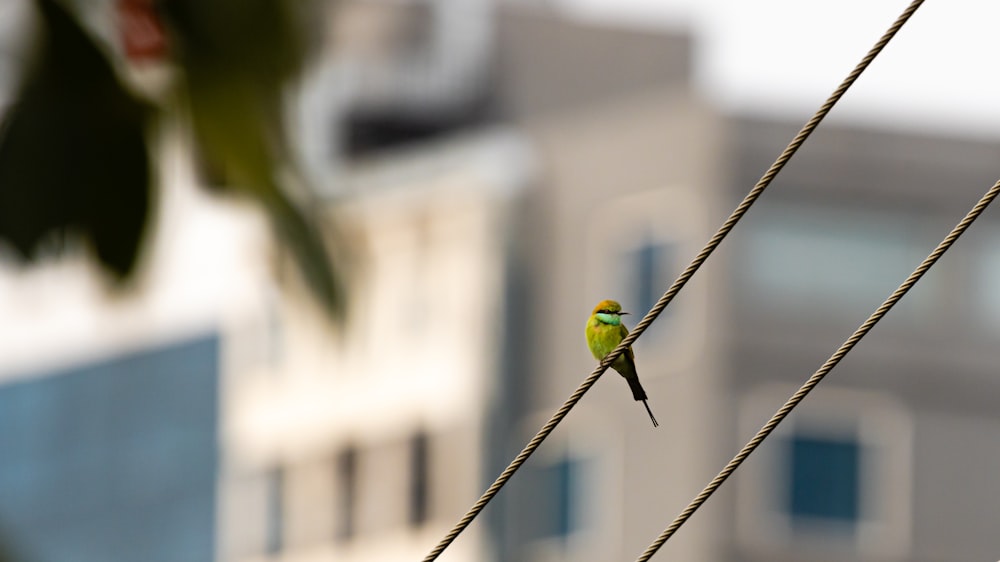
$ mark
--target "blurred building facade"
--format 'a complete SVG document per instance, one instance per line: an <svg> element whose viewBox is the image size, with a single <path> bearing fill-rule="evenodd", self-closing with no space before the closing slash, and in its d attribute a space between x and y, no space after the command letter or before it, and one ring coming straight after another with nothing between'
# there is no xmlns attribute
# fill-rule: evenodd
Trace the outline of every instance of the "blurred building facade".
<svg viewBox="0 0 1000 562"><path fill-rule="evenodd" d="M946 560L997 556L988 529L999 489L989 481L1000 461L989 441L998 421L987 401L997 388L993 267L996 218L987 214L818 388L745 467L734 491L735 559ZM824 125L781 175L731 245L729 383L737 439L744 442L899 284L996 180L997 143ZM731 120L734 197L755 181L798 125L743 118Z"/></svg>
<svg viewBox="0 0 1000 562"><path fill-rule="evenodd" d="M694 44L684 33L638 31L572 21L549 12L476 1L433 2L338 2L323 19L335 39L303 92L301 146L307 165L331 196L333 212L362 253L364 274L347 328L334 335L308 300L285 293L271 278L266 227L251 210L199 196L181 135L166 147L164 218L140 295L121 301L104 294L93 272L81 263L51 264L29 273L4 272L0 402L0 537L29 560L411 561L426 554L595 365L585 347L582 328L595 302L615 297L637 318L648 310L795 133L797 125L759 116L721 116L691 85ZM827 125L820 128L726 242L636 345L638 368L661 427L656 430L615 373L605 375L450 550L442 560L614 560L635 558L792 392L902 280L992 182L999 143ZM991 438L1000 425L992 403L1000 302L993 289L1000 274L996 221L986 220L970 232L659 554L679 560L956 560L997 556L994 536L1000 455Z"/></svg>

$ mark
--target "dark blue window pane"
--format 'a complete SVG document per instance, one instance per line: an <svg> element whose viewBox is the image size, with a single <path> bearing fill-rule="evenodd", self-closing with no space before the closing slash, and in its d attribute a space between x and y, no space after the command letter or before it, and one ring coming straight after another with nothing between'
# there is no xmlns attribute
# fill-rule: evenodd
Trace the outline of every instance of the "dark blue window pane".
<svg viewBox="0 0 1000 562"><path fill-rule="evenodd" d="M631 278L629 299L630 305L633 309L628 310L638 315L643 315L651 309L673 281L671 277L674 273L674 249L673 245L648 240L631 252L628 266Z"/></svg>
<svg viewBox="0 0 1000 562"><path fill-rule="evenodd" d="M845 522L855 522L859 517L859 489L861 448L857 442L852 440L840 440L798 435L789 440L790 484L789 511L793 518L799 517L820 518Z"/></svg>
<svg viewBox="0 0 1000 562"><path fill-rule="evenodd" d="M125 560L152 562L210 561L214 558L215 496L218 460L218 338L211 336L32 377L0 387L0 536L13 552L35 562L103 562Z"/></svg>
<svg viewBox="0 0 1000 562"><path fill-rule="evenodd" d="M637 251L636 296L636 302L639 307L637 314L652 308L658 297L656 283L658 277L659 257L658 247L650 244L645 244Z"/></svg>
<svg viewBox="0 0 1000 562"><path fill-rule="evenodd" d="M552 471L555 500L553 519L555 526L555 533L561 536L568 536L574 529L574 518L573 513L575 500L573 490L575 476L574 471L575 464L567 458L553 465Z"/></svg>
<svg viewBox="0 0 1000 562"><path fill-rule="evenodd" d="M531 535L535 537L566 537L578 529L579 521L581 474L582 460L567 458L563 458L538 470L537 491L533 499L534 511L529 516L533 527Z"/></svg>

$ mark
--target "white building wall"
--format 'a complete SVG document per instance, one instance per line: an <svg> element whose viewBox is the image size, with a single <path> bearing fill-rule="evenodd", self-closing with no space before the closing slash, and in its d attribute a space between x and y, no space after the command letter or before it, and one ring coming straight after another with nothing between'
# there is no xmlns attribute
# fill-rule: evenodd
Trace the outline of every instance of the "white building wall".
<svg viewBox="0 0 1000 562"><path fill-rule="evenodd" d="M481 492L484 419L493 395L501 344L504 277L507 264L506 233L512 200L524 179L522 168L529 165L522 141L507 131L486 131L462 142L431 147L409 155L396 155L348 176L357 198L336 211L346 236L359 248L359 281L352 294L354 305L347 327L336 335L321 329L322 320L308 301L285 298L279 313L284 351L281 361L268 372L251 376L230 388L225 436L229 471L233 480L285 466L283 526L288 543L282 549L281 560L393 560L421 558ZM257 509L256 523L228 526L226 519L246 521L245 498L236 492L222 500L224 526L231 534L223 551L225 560L256 560L266 554L266 510ZM428 520L415 526L408 521L411 469L409 442L420 431L429 435ZM353 537L337 539L334 530L343 514L330 507L338 504L336 455L351 445L358 453ZM481 560L487 554L483 528L473 525L449 553L453 560Z"/></svg>

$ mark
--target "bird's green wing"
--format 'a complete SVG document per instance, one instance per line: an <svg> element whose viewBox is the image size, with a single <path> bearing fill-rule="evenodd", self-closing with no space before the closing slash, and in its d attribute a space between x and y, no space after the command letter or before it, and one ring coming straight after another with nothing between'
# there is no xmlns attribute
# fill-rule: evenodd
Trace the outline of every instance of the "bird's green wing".
<svg viewBox="0 0 1000 562"><path fill-rule="evenodd" d="M618 325L620 336L618 339L619 342L625 338L629 333L628 329L623 324ZM625 351L624 356L626 356L630 363L634 365L634 354L630 345Z"/></svg>

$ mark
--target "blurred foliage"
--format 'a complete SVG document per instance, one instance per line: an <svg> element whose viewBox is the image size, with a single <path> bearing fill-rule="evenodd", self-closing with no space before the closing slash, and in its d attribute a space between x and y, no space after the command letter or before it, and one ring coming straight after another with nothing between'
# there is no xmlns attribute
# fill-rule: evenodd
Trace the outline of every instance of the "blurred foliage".
<svg viewBox="0 0 1000 562"><path fill-rule="evenodd" d="M289 4L278 0L163 0L161 7L174 40L176 60L184 70L187 100L197 140L210 164L230 180L224 188L239 190L258 200L268 212L276 232L302 267L304 277L315 295L333 312L343 311L344 290L341 276L331 269L321 234L315 222L298 210L278 182L280 167L291 162L289 150L281 124L281 101L283 89L302 63L304 52Z"/></svg>
<svg viewBox="0 0 1000 562"><path fill-rule="evenodd" d="M105 55L60 0L37 0L42 27L32 63L0 137L0 238L9 242L25 259L34 259L49 236L80 235L91 244L100 263L123 280L134 272L154 196L148 144L151 125L158 113L180 109L194 132L200 158L226 179L225 185L208 185L211 189L252 198L266 210L278 237L290 251L312 292L335 317L344 310L343 263L333 268L313 205L297 205L284 178L302 179L296 176L282 122L282 93L301 66L304 54L293 3L281 0L152 0L166 32L169 62L178 70L177 91L181 103L167 107L149 106L124 87Z"/></svg>
<svg viewBox="0 0 1000 562"><path fill-rule="evenodd" d="M151 183L150 164L145 141L145 126L149 110L122 86L109 62L62 6L50 0L37 2L43 30L16 103L8 114L0 142L0 235L24 257L33 258L47 237L77 234L89 239L100 262L119 276L129 275L135 265L144 227L148 221Z"/></svg>

